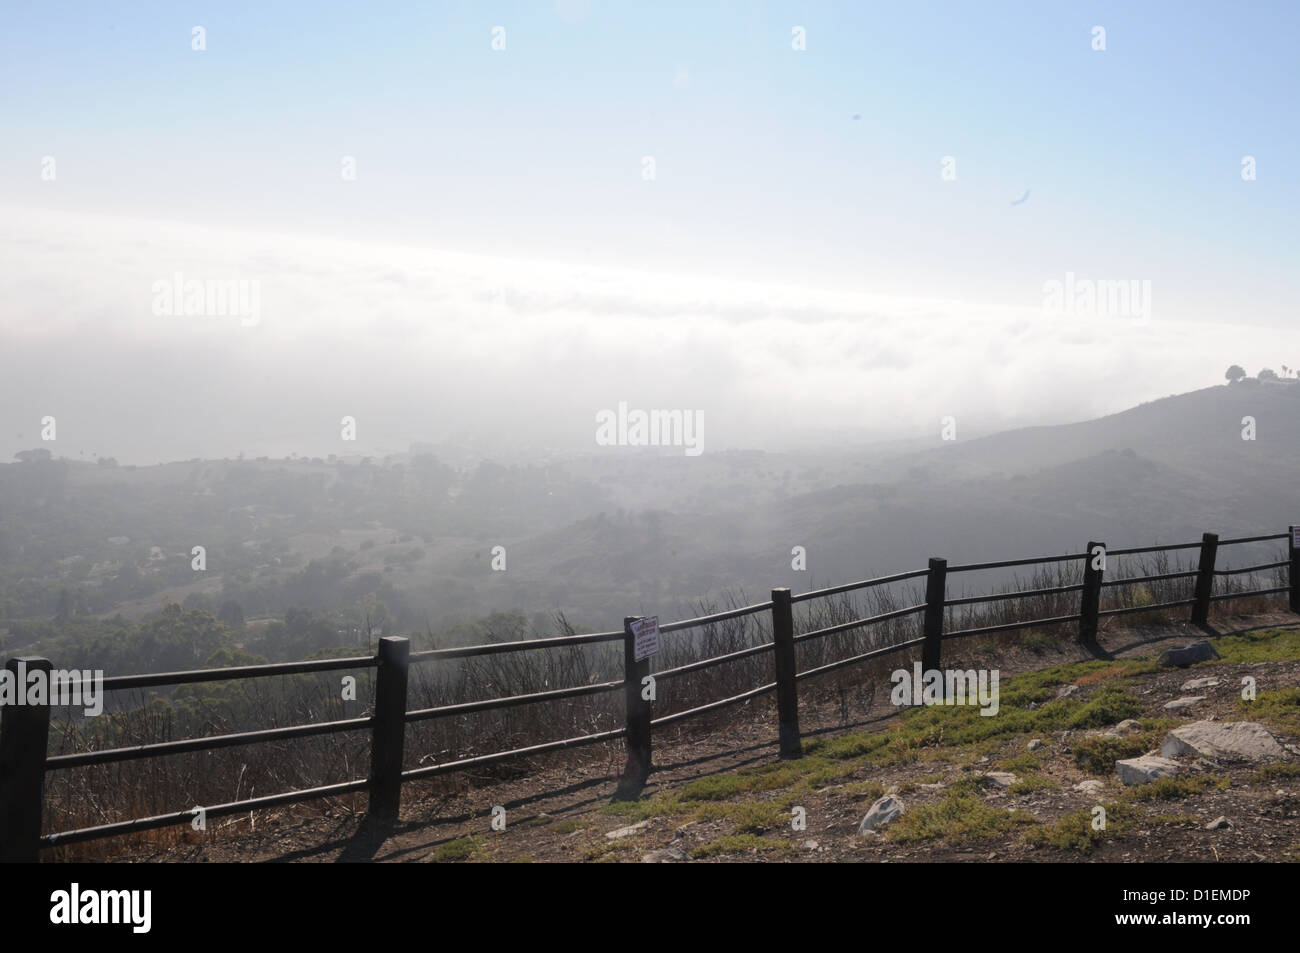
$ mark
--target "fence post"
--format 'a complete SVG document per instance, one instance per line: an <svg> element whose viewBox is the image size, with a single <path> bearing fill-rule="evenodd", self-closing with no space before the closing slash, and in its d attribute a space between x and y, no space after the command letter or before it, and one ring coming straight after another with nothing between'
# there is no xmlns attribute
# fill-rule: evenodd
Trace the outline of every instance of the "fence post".
<svg viewBox="0 0 1300 953"><path fill-rule="evenodd" d="M1300 549L1296 545L1297 536L1296 532L1297 526L1289 526L1289 538L1288 542L1290 562L1289 569L1289 584L1290 588L1289 597L1290 608L1293 613L1300 613Z"/></svg>
<svg viewBox="0 0 1300 953"><path fill-rule="evenodd" d="M930 558L926 590L926 606L924 614L924 642L922 648L922 667L924 672L941 669L941 643L943 631L944 605L946 594L946 583L947 561L941 558Z"/></svg>
<svg viewBox="0 0 1300 953"><path fill-rule="evenodd" d="M775 676L777 691L780 756L797 758L801 756L801 738L798 719L798 708L795 653L791 593L790 588L776 588L771 590Z"/></svg>
<svg viewBox="0 0 1300 953"><path fill-rule="evenodd" d="M388 822L396 821L399 815L404 749L409 659L409 640L403 637L384 636L379 639L377 657L378 661L372 729L370 785L368 815L372 819Z"/></svg>
<svg viewBox="0 0 1300 953"><path fill-rule="evenodd" d="M622 780L623 786L638 788L644 784L651 770L651 704L642 697L642 680L649 676L650 658L635 661L635 641L631 625L642 617L624 617L624 658L625 672L624 687L627 735L627 759Z"/></svg>
<svg viewBox="0 0 1300 953"><path fill-rule="evenodd" d="M48 687L43 704L33 705L19 703L0 707L0 863L22 862L35 863L39 858L44 774L50 715ZM6 667L18 692L26 693L28 673L39 670L45 672L47 687L52 666L49 660L37 657L23 657L7 660Z"/></svg>
<svg viewBox="0 0 1300 953"><path fill-rule="evenodd" d="M1195 587L1195 599L1191 619L1192 623L1203 625L1208 623L1209 606L1214 583L1214 573L1217 556L1218 535L1213 533L1203 533L1198 570Z"/></svg>
<svg viewBox="0 0 1300 953"><path fill-rule="evenodd" d="M1079 635L1079 641L1087 643L1095 643L1098 637L1099 607L1104 572L1105 568L1093 568L1098 554L1104 567L1105 562L1105 543L1090 541L1087 545L1082 587ZM1094 553L1098 547L1102 548L1100 554Z"/></svg>

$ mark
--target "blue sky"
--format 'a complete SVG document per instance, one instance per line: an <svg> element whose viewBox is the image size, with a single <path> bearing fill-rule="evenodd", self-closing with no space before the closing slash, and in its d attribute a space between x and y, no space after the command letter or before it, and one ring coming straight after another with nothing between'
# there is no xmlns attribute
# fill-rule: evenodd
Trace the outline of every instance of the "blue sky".
<svg viewBox="0 0 1300 953"><path fill-rule="evenodd" d="M289 3L27 4L7 8L0 44L0 200L29 205L425 244L438 248L741 277L764 275L813 286L1031 305L1043 281L1066 272L1153 280L1164 306L1182 316L1279 323L1291 310L1288 270L1297 257L1297 40L1300 4L1169 3L640 4L572 3L293 4ZM60 162L56 187L35 175L44 154ZM357 182L339 181L342 155L357 156ZM1241 156L1257 156L1258 180L1241 181ZM206 27L207 51L190 50L191 26ZM656 157L656 181L641 180L641 156ZM939 179L944 155L956 158L956 181ZM790 48L794 25L807 29L807 51ZM1093 25L1106 28L1106 51L1090 48ZM491 50L491 29L505 27L506 50Z"/></svg>
<svg viewBox="0 0 1300 953"><path fill-rule="evenodd" d="M471 431L517 447L522 424L537 444L587 445L594 413L623 401L707 411L714 446L753 446L778 431L928 438L940 416L963 411L963 434L1087 417L1220 381L1226 364L1300 366L1294 271L1300 252L1298 3L615 3L551 0L533 3L9 3L0 22L0 263L0 400L8 409L0 455L30 446L31 422L58 405L100 449L140 461L239 452L329 452L298 438L333 431L340 413L364 411L381 448ZM180 270L195 279L263 281L265 319L256 327L157 317L149 288ZM1150 282L1150 324L1142 328L1044 312L1045 285L1070 273L1087 280ZM211 409L198 429L167 418L158 387ZM206 50L191 49L192 27L205 27ZM1240 176L1245 155L1256 158L1257 180ZM340 175L344 156L356 158L356 180ZM41 179L43 157L55 158L56 179ZM943 156L955 159L956 179L941 178ZM1093 50L1093 27L1105 28L1105 51ZM806 50L792 49L793 28L805 29ZM491 48L496 26L505 28L505 50Z"/></svg>

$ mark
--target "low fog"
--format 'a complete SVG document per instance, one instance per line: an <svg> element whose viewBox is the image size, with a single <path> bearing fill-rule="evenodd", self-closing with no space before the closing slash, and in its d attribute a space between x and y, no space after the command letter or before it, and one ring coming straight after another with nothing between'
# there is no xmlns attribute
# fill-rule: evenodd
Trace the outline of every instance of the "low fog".
<svg viewBox="0 0 1300 953"><path fill-rule="evenodd" d="M509 460L596 449L597 414L619 406L698 413L705 422L704 450L840 446L875 440L936 441L943 417L954 416L960 438L1021 425L1081 420L1221 380L1228 356L1254 370L1300 351L1300 331L1182 321L1160 312L1158 287L1150 320L1044 313L1042 287L1026 287L1023 306L994 308L950 301L891 298L590 268L559 262L491 259L435 250L203 228L143 220L8 208L0 226L0 337L4 456L40 445L73 460L105 456L136 465L201 457L380 454L407 451L412 442L452 443ZM154 313L156 282L172 283L248 281L259 295L222 315ZM57 443L42 443L40 420L57 419ZM355 417L355 440L342 439L344 416Z"/></svg>

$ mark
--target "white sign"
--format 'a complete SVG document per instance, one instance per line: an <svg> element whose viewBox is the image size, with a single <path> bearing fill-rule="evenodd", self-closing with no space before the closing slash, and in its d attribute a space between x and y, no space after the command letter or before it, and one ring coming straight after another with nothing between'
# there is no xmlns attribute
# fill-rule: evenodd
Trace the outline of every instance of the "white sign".
<svg viewBox="0 0 1300 953"><path fill-rule="evenodd" d="M660 634L657 616L632 622L631 627L634 640L634 661L640 661L660 652Z"/></svg>
<svg viewBox="0 0 1300 953"><path fill-rule="evenodd" d="M1291 526L1292 538L1292 548L1300 549L1300 525Z"/></svg>

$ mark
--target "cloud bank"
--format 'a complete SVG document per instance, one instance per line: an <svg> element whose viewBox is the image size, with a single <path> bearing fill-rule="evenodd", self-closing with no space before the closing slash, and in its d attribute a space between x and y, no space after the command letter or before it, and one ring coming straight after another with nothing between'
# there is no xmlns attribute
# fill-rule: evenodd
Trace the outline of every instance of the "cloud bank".
<svg viewBox="0 0 1300 953"><path fill-rule="evenodd" d="M699 412L708 421L706 450L939 436L940 418L953 414L965 436L1021 423L1082 419L1218 381L1229 362L1255 370L1300 359L1300 331L1182 322L1160 312L1158 286L1149 322L953 302L834 293L753 283L721 282L386 246L9 208L0 223L0 399L4 417L0 448L5 456L40 444L40 418L56 416L55 455L145 463L202 456L377 453L406 449L411 440L458 441L500 455L595 449L596 415L619 406ZM261 305L257 323L231 315L156 314L155 287L179 275L187 282L256 282ZM343 416L357 419L356 443L340 439Z"/></svg>

